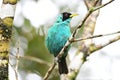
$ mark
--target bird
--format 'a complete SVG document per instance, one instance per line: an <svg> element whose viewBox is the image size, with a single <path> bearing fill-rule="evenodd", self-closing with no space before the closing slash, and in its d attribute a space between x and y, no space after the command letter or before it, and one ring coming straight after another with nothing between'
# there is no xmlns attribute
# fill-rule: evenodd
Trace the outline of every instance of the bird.
<svg viewBox="0 0 120 80"><path fill-rule="evenodd" d="M70 24L70 22L73 17L79 15L75 13L73 14L72 14L68 12L64 12L59 15L58 16L55 22L48 30L47 35L45 41L46 47L47 47L49 52L55 56L53 57L57 57L57 56L61 50L64 46L67 41L71 35ZM64 52L64 53L60 59L58 61L58 65L59 73L62 74L67 74L68 72L68 70L66 62L66 57L68 53L68 51L70 47L70 45Z"/></svg>

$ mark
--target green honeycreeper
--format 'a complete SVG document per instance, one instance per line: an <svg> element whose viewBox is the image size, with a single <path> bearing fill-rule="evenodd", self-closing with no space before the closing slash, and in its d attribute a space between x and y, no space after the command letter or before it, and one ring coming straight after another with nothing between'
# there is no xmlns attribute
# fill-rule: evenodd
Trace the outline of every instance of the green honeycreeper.
<svg viewBox="0 0 120 80"><path fill-rule="evenodd" d="M46 46L48 49L50 53L54 55L54 57L56 57L64 46L71 34L70 28L69 24L70 25L71 18L78 15L79 14L73 14L66 12L61 13L59 16L58 16L56 21L49 29L46 37L46 41L44 42L46 42ZM66 63L66 59L65 59L67 55L68 51L68 50L69 49L65 50L63 56L59 59L58 63L59 73L62 74L67 74L68 72L67 64Z"/></svg>

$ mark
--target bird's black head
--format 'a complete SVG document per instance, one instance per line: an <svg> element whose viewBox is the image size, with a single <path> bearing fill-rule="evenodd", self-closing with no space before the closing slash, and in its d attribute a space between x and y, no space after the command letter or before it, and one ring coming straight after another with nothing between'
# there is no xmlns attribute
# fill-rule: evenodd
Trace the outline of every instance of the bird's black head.
<svg viewBox="0 0 120 80"><path fill-rule="evenodd" d="M65 12L63 12L62 15L63 16L62 21L63 21L70 18L71 13Z"/></svg>

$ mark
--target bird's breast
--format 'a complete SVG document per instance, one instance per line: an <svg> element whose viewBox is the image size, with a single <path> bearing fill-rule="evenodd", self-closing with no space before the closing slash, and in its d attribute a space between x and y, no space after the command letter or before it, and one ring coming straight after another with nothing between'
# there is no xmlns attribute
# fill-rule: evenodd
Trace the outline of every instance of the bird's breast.
<svg viewBox="0 0 120 80"><path fill-rule="evenodd" d="M70 36L71 35L69 26L64 26L66 27L54 27L49 30L47 41L47 45L50 52L51 53L55 55L56 56L61 50Z"/></svg>

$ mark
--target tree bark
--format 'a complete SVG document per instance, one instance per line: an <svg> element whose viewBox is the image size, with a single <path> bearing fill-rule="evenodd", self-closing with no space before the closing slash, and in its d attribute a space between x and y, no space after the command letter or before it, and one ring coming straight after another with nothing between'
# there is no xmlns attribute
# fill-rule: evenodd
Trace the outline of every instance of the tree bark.
<svg viewBox="0 0 120 80"><path fill-rule="evenodd" d="M8 77L8 70L9 56L10 43L12 32L12 28L14 16L16 4L17 2L17 0L3 0L2 3L1 7L0 8L0 80L6 80L10 79Z"/></svg>

